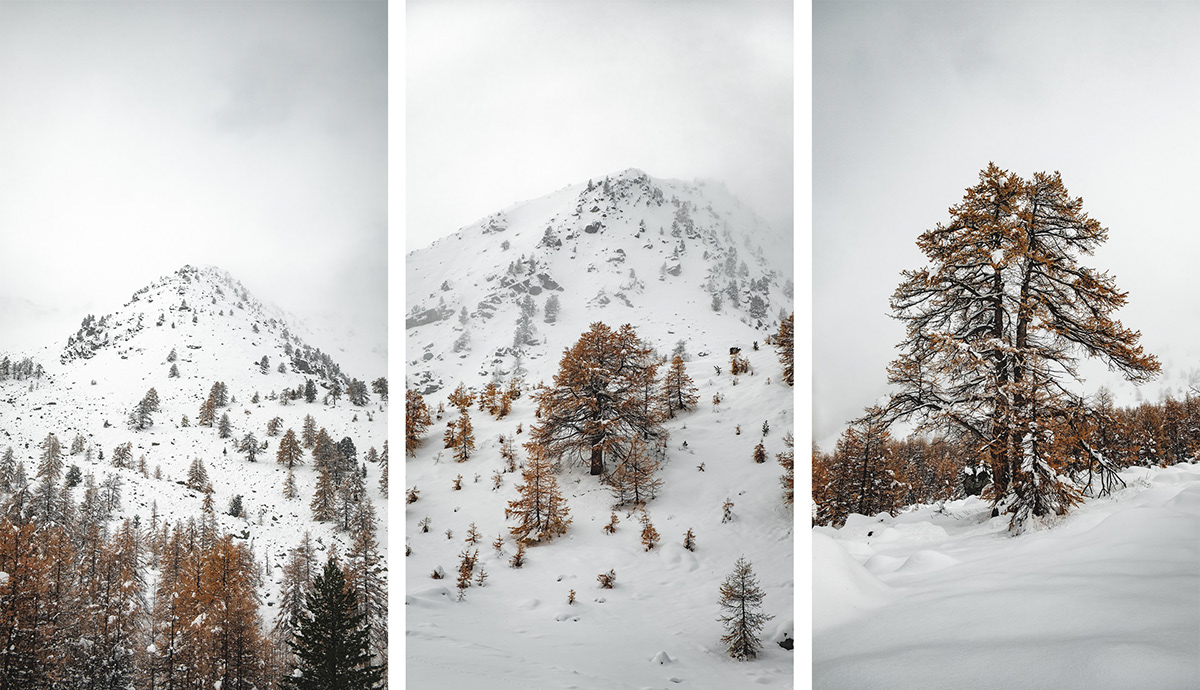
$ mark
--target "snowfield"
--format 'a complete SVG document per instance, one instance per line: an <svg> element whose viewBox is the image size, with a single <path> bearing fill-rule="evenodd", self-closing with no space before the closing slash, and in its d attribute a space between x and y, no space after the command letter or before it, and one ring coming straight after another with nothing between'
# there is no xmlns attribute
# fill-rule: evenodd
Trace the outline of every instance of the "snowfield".
<svg viewBox="0 0 1200 690"><path fill-rule="evenodd" d="M893 517L852 515L844 527L813 529L813 687L825 690L875 688L927 690L942 688L1177 689L1200 688L1200 463L1160 468L1128 468L1121 475L1127 486L1108 497L1090 499L1062 519L1014 537L1007 534L1008 517L990 518L990 505L974 497L937 506L919 506Z"/></svg>
<svg viewBox="0 0 1200 690"><path fill-rule="evenodd" d="M406 659L408 687L503 688L692 688L792 687L792 653L776 644L793 633L793 511L783 503L775 454L784 450L781 437L790 426L792 389L765 375L745 376L733 387L727 372L718 378L709 360L699 359L687 365L702 395L699 409L668 421L670 447L661 494L647 505L652 522L662 538L659 547L647 553L642 547L637 515L621 509L616 534L604 534L613 501L611 493L581 466L569 467L559 478L573 521L566 535L527 550L525 566L515 570L507 564L515 549L503 511L516 496L520 473L505 474L501 489L492 491L491 474L503 466L497 437L514 432L519 420L533 420L534 403L528 394L517 401L510 417L497 421L475 410L471 413L477 441L476 457L458 465L441 446L441 428L458 414L449 408L441 424L436 422L419 454L407 460L406 486L420 489L419 501L406 506L406 536L413 553L406 560ZM718 588L741 554L751 562L765 595L764 610L775 617L763 631L764 648L756 660L741 663L726 657L720 638ZM480 530L479 562L488 575L484 586L468 588L465 601L457 602L454 575L470 523ZM758 371L770 370L774 351L749 352ZM762 439L771 459L762 465L752 462L753 447ZM611 569L617 574L614 589L601 589L596 578ZM734 521L722 524L722 505L727 497L734 502ZM698 544L694 553L682 548L683 534L691 528ZM715 412L710 401L715 390L725 398ZM504 534L504 552L498 554L490 544ZM438 565L446 572L446 580L430 578ZM451 481L461 473L464 487L455 492ZM430 532L422 532L417 523L430 516ZM765 440L760 433L763 420L771 423ZM567 604L570 589L576 590L575 604ZM760 410L779 410L765 420Z"/></svg>

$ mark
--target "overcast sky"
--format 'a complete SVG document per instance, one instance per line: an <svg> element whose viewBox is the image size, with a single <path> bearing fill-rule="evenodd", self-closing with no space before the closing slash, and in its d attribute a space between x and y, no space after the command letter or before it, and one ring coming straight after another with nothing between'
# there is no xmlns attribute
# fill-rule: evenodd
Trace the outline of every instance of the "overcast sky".
<svg viewBox="0 0 1200 690"><path fill-rule="evenodd" d="M477 2L407 2L407 247L410 252L512 203L539 197L568 185L633 167L659 178L717 178L774 226L792 227L793 22L791 2L697 2L693 0L661 0L653 2L481 0Z"/></svg>
<svg viewBox="0 0 1200 690"><path fill-rule="evenodd" d="M107 313L122 305L136 289L187 264L221 266L259 298L306 317L341 309L368 339L385 343L387 280L387 6L381 2L312 2L38 3L3 1L0 8L0 312L9 321L0 330L0 349L67 313L72 331L85 312Z"/></svg>
<svg viewBox="0 0 1200 690"><path fill-rule="evenodd" d="M948 219L947 208L959 202L989 161L1027 178L1037 171L1059 171L1070 194L1084 197L1084 210L1110 230L1110 241L1084 264L1110 271L1130 302L1117 316L1143 334L1142 343L1173 371L1200 367L1200 309L1196 278L1200 231L1194 207L1200 178L1200 1L1106 3L816 2L813 17L813 277L814 439L824 444L887 390L885 369L903 335L903 324L888 317L888 299L900 281L900 271L924 265L914 241L922 231Z"/></svg>

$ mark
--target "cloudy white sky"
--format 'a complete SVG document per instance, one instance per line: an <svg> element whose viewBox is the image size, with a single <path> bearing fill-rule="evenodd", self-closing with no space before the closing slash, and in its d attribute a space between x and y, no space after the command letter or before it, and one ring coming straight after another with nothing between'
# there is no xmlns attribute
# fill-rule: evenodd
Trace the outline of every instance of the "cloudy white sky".
<svg viewBox="0 0 1200 690"><path fill-rule="evenodd" d="M258 297L306 317L341 311L364 338L385 344L387 279L387 6L382 2L154 2L18 2L0 1L0 293L0 350L37 336L45 326L74 328L85 312L107 313L124 303L135 290L185 264L215 264L229 271Z"/></svg>
<svg viewBox="0 0 1200 690"><path fill-rule="evenodd" d="M408 2L407 7L407 243L411 251L510 204L541 196L577 182L635 166L658 178L718 178L774 226L792 227L793 21L791 2L697 2L690 0L615 2L568 0L562 2L481 0L476 2Z"/></svg>
<svg viewBox="0 0 1200 690"><path fill-rule="evenodd" d="M887 392L885 368L904 332L901 324L888 317L888 301L903 271L924 264L914 240L942 220L989 161L1026 177L1037 171L1060 171L1070 194L1084 197L1084 210L1110 229L1110 240L1086 264L1110 271L1130 300L1118 317L1142 333L1146 349L1160 356L1176 378L1187 368L1200 368L1200 308L1195 275L1200 238L1194 207L1200 178L1200 2L1040 2L960 3L815 2L813 10L813 277L814 439L830 446L844 423Z"/></svg>

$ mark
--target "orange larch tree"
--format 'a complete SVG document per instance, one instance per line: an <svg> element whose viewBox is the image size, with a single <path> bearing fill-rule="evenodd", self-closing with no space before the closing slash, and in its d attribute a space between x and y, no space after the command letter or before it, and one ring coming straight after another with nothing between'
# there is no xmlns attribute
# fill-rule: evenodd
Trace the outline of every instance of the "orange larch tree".
<svg viewBox="0 0 1200 690"><path fill-rule="evenodd" d="M606 458L623 459L629 451L632 438L640 435L644 441L664 437L662 406L647 404L647 391L657 390L656 378L659 365L650 347L639 339L631 326L627 324L615 331L598 321L570 348L565 351L552 386L541 389L534 394L540 413L540 421L530 429L533 441L555 459L572 455L589 460L591 475L604 475Z"/></svg>
<svg viewBox="0 0 1200 690"><path fill-rule="evenodd" d="M676 410L690 410L695 408L699 398L697 388L686 372L686 367L681 355L675 355L670 364L664 383L669 415L673 417Z"/></svg>
<svg viewBox="0 0 1200 690"><path fill-rule="evenodd" d="M405 419L406 451L409 456L415 455L417 449L420 445L428 428L432 423L428 409L424 402L423 398L417 391L408 389L405 396Z"/></svg>
<svg viewBox="0 0 1200 690"><path fill-rule="evenodd" d="M505 511L506 518L515 518L521 522L509 530L519 543L530 543L551 539L555 536L564 534L571 521L565 500L562 496L550 461L544 449L534 442L525 445L529 457L522 469L523 484L516 486L521 498L510 502Z"/></svg>
<svg viewBox="0 0 1200 690"><path fill-rule="evenodd" d="M939 429L960 437L970 437L985 450L993 481L987 492L996 510L1013 515L1009 525L1016 530L1029 517L1064 513L1076 499L1063 474L1066 464L1046 433L1066 416L1076 397L1062 382L1076 379L1079 356L1097 357L1130 380L1140 382L1155 377L1160 363L1137 344L1141 334L1126 328L1112 316L1127 300L1109 275L1078 263L1107 239L1107 230L1082 211L1082 199L1069 196L1058 174L1035 173L1029 181L989 163L959 204L950 209L950 221L922 234L917 242L929 264L916 271L906 271L890 302L895 316L906 323L907 335L899 346L901 354L889 367L889 382L899 387L885 414L887 420L916 417L922 429Z"/></svg>

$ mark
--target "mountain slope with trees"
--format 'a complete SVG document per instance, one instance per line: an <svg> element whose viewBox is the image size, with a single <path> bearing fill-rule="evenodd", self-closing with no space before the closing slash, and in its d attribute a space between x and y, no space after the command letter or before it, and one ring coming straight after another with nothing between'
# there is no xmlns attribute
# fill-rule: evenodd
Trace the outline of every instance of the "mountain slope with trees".
<svg viewBox="0 0 1200 690"><path fill-rule="evenodd" d="M774 340L791 311L790 280L759 245L772 240L751 214L715 186L664 181L630 170L514 206L408 257L409 320L406 326L410 441L406 461L406 659L409 684L481 688L520 686L655 687L684 682L742 688L752 683L789 687L792 682L792 511L785 482L793 422L792 394ZM761 651L738 664L722 641L721 586L741 557L752 565L763 593ZM733 300L708 285L728 287L727 264L739 283ZM761 319L749 311L755 295L768 307Z"/></svg>
<svg viewBox="0 0 1200 690"><path fill-rule="evenodd" d="M281 604L310 587L317 562L334 554L364 605L374 663L386 663L386 638L378 621L386 619L386 521L387 401L378 393L362 395L362 387L386 391L386 372L347 372L329 355L299 339L275 309L260 303L223 270L186 267L136 292L128 303L101 318L90 316L64 341L31 354L42 365L41 376L0 379L0 496L8 538L0 549L0 626L22 631L32 620L38 633L3 653L0 663L38 673L38 687L85 687L74 681L85 677L122 687L273 687L295 664L288 643L296 609ZM332 479L333 513L321 521L308 507L323 474ZM330 441L322 454L296 443L307 422ZM28 598L39 591L51 591L57 599Z"/></svg>

